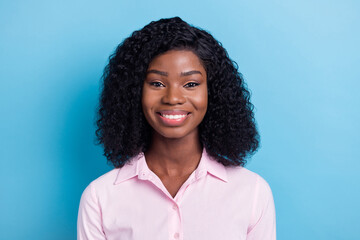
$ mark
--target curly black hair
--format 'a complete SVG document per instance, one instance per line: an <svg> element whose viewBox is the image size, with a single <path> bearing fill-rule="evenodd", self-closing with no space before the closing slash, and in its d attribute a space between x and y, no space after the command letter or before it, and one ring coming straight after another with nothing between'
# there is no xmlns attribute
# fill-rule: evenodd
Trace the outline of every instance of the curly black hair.
<svg viewBox="0 0 360 240"><path fill-rule="evenodd" d="M218 41L213 38L207 31L191 26L179 17L175 17L151 22L140 30L134 32L119 45L110 57L102 78L103 82L98 114L96 135L99 143L103 145L105 158L117 168L121 167L132 157L147 150L150 145L152 129L146 120L142 110L141 100L143 83L149 63L157 56L170 50L189 50L196 54L202 62L207 73L208 97L208 106L206 114L199 127L200 142L205 148L209 155L225 166L244 166L247 157L256 151L259 145L259 136L254 119L253 106L250 101L250 94L236 63L230 59L227 52Z"/></svg>

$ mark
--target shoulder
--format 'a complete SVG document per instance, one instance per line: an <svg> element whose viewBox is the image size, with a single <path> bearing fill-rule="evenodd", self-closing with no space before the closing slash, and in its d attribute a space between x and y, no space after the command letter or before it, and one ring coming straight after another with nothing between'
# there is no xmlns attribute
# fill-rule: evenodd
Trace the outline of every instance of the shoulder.
<svg viewBox="0 0 360 240"><path fill-rule="evenodd" d="M128 184L128 180L134 178L137 174L137 161L141 155L140 154L127 162L123 167L119 168L115 168L104 174L91 182L84 191L84 193L88 191L88 192L92 192L93 195L99 196L103 196L114 193L113 191L123 185L118 183L126 181ZM129 181L132 182L134 181Z"/></svg>
<svg viewBox="0 0 360 240"><path fill-rule="evenodd" d="M228 178L228 182L232 185L240 187L241 186L248 189L252 192L257 195L272 195L271 190L269 185L265 179L258 174L243 167L226 167L227 176Z"/></svg>
<svg viewBox="0 0 360 240"><path fill-rule="evenodd" d="M90 185L95 188L102 188L109 185L113 185L115 181L120 170L119 168L115 168L104 174L99 177L91 182Z"/></svg>
<svg viewBox="0 0 360 240"><path fill-rule="evenodd" d="M100 186L109 184L113 184L115 181L119 172L122 169L118 168L115 168L97 178L90 183L91 184L95 186Z"/></svg>
<svg viewBox="0 0 360 240"><path fill-rule="evenodd" d="M230 167L225 167L227 174L228 179L229 177L229 181L236 181L234 182L240 181L247 184L255 184L268 185L268 184L264 178L263 178L258 174L244 167L238 167L228 166Z"/></svg>
<svg viewBox="0 0 360 240"><path fill-rule="evenodd" d="M104 174L99 177L91 182L85 189L83 193L83 197L86 196L91 196L96 197L96 196L99 191L103 191L108 189L112 187L110 186L113 186L118 174L120 169L116 168L115 168Z"/></svg>

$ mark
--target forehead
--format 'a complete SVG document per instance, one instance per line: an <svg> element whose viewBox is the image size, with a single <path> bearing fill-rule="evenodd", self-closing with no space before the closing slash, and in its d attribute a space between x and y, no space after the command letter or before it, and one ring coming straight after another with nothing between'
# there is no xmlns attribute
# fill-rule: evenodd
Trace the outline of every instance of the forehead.
<svg viewBox="0 0 360 240"><path fill-rule="evenodd" d="M189 50L171 50L157 56L151 61L149 65L148 70L153 69L159 70L178 71L197 70L205 72L203 65L200 59L196 54Z"/></svg>

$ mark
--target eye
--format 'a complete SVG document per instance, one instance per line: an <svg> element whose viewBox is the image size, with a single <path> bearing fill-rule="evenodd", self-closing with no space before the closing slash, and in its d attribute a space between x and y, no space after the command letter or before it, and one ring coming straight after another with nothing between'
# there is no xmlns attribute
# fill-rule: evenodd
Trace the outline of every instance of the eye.
<svg viewBox="0 0 360 240"><path fill-rule="evenodd" d="M160 82L151 82L149 83L151 86L158 87L164 87L164 85Z"/></svg>
<svg viewBox="0 0 360 240"><path fill-rule="evenodd" d="M193 88L201 84L194 82L190 82L184 85L186 86L183 87L188 88Z"/></svg>

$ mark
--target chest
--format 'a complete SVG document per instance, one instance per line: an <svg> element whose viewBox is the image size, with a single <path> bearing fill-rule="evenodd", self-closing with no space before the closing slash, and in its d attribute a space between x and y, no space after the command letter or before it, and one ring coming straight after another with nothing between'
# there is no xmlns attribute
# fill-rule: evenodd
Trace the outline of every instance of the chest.
<svg viewBox="0 0 360 240"><path fill-rule="evenodd" d="M176 184L172 183L167 185L168 191L173 195L177 189L177 195L175 199L171 198L150 182L141 182L136 189L132 186L128 188L124 187L108 199L111 204L107 202L102 202L103 224L103 228L108 240L115 239L135 240L139 239L149 239L149 235L153 239L176 239L196 240L200 239L215 240L221 239L234 240L239 240L246 239L247 231L249 224L249 217L251 213L251 206L242 203L242 196L246 197L246 194L235 193L223 182L216 180L204 181L205 179L193 182L185 187L181 187L185 179L177 179ZM164 185L172 179L164 179Z"/></svg>

